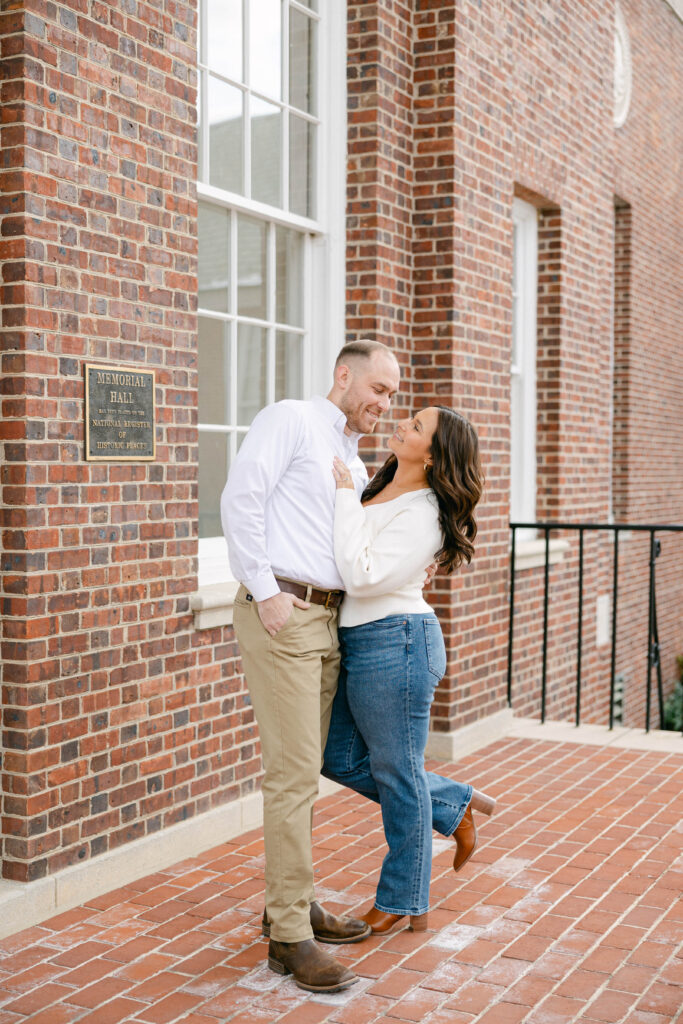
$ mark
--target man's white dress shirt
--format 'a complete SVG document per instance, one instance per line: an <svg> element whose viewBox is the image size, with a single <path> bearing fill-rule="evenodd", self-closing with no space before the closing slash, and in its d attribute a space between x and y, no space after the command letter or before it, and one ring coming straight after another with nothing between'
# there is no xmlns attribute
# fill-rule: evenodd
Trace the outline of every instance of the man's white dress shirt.
<svg viewBox="0 0 683 1024"><path fill-rule="evenodd" d="M310 584L321 589L344 589L334 558L334 530L335 481L332 473L333 457L337 455L346 463L352 474L356 491L360 495L367 482L367 472L358 455L359 433L345 434L346 417L336 405L321 396L307 401L284 400L261 410L254 419L232 466L221 499L221 516L232 572L258 602L279 593L276 575Z"/></svg>

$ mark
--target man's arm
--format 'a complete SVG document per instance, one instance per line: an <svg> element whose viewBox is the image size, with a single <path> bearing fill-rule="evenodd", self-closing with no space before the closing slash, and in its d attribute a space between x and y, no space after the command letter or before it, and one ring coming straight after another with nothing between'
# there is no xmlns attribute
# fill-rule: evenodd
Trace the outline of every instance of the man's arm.
<svg viewBox="0 0 683 1024"><path fill-rule="evenodd" d="M266 629L273 636L289 618L292 606L309 607L307 603L289 594L281 593L269 562L265 532L265 509L267 500L289 465L296 451L300 436L300 422L294 409L289 404L280 404L263 409L255 418L232 466L221 499L221 517L232 570L257 601L259 614Z"/></svg>

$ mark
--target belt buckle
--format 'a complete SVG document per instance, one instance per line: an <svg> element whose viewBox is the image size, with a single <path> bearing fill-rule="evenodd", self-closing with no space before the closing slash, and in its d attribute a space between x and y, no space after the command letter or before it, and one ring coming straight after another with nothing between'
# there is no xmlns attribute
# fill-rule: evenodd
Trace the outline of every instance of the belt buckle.
<svg viewBox="0 0 683 1024"><path fill-rule="evenodd" d="M330 600L334 595L334 591L329 590L327 594L324 605L325 609L329 610L330 606Z"/></svg>

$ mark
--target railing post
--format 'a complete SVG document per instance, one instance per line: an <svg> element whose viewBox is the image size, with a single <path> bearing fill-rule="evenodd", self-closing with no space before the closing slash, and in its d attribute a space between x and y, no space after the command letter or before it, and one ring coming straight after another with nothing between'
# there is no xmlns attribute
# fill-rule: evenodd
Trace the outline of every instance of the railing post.
<svg viewBox="0 0 683 1024"><path fill-rule="evenodd" d="M582 653L582 626L583 604L583 577L584 555L584 532L583 528L579 528L579 584L578 607L577 653L576 707L575 718L576 726L580 726L581 683Z"/></svg>
<svg viewBox="0 0 683 1024"><path fill-rule="evenodd" d="M507 699L508 707L511 707L512 691L512 665L513 643L514 606L515 586L515 558L516 536L516 527L512 526L511 554L510 559L510 600L509 623L508 646L507 683Z"/></svg>
<svg viewBox="0 0 683 1024"><path fill-rule="evenodd" d="M657 666L658 692L660 723L660 728L663 721L663 698L660 661L659 656L659 643L656 610L655 575L655 563L660 551L660 542L655 537L655 531L653 527L650 531L650 555L648 635L647 689L646 710L646 731L650 731L651 693L651 675L653 666Z"/></svg>
<svg viewBox="0 0 683 1024"><path fill-rule="evenodd" d="M546 695L547 667L547 644L548 622L548 601L549 579L549 535L550 531L549 527L545 527L545 556L544 579L544 608L543 631L542 695L541 700L541 722L545 723Z"/></svg>
<svg viewBox="0 0 683 1024"><path fill-rule="evenodd" d="M648 630L647 665L646 717L646 732L650 731L651 688L652 646L653 609L654 587L654 540L655 542L654 530L650 530L649 595Z"/></svg>
<svg viewBox="0 0 683 1024"><path fill-rule="evenodd" d="M654 552L655 564L652 571L653 579L653 656L657 671L657 678L660 730L664 720L664 701L660 651L657 616L656 589L656 560L659 556L661 552L661 543L659 539L656 539Z"/></svg>
<svg viewBox="0 0 683 1024"><path fill-rule="evenodd" d="M575 719L577 727L581 721L582 681L583 600L583 585L585 545L585 531L611 531L614 536L612 595L612 626L609 709L609 729L614 729L619 576L619 535L622 530L650 532L650 553L646 716L646 731L650 730L652 696L652 668L656 665L660 722L663 721L664 701L656 606L656 560L661 550L661 543L655 536L656 532L683 533L683 524L609 524L587 522L567 523L560 520L551 522L520 522L510 523L512 534L510 557L510 598L507 677L507 706L512 706L513 650L514 634L516 534L518 529L526 528L544 531L545 549L544 568L541 722L545 723L547 696L549 606L549 546L551 530L579 530L579 573Z"/></svg>
<svg viewBox="0 0 683 1024"><path fill-rule="evenodd" d="M618 584L619 527L614 529L614 549L613 572L612 603L612 634L610 680L610 698L609 721L609 729L612 730L614 725L615 670L616 666L617 620Z"/></svg>

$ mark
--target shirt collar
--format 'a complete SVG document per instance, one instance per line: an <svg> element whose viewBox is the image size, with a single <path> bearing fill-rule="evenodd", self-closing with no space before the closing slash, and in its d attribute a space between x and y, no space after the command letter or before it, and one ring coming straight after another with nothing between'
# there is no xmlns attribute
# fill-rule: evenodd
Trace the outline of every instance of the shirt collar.
<svg viewBox="0 0 683 1024"><path fill-rule="evenodd" d="M362 435L353 431L349 434L345 434L346 422L346 418L343 412L332 402L327 397L319 396L314 396L311 400L320 413L346 440L357 442Z"/></svg>

